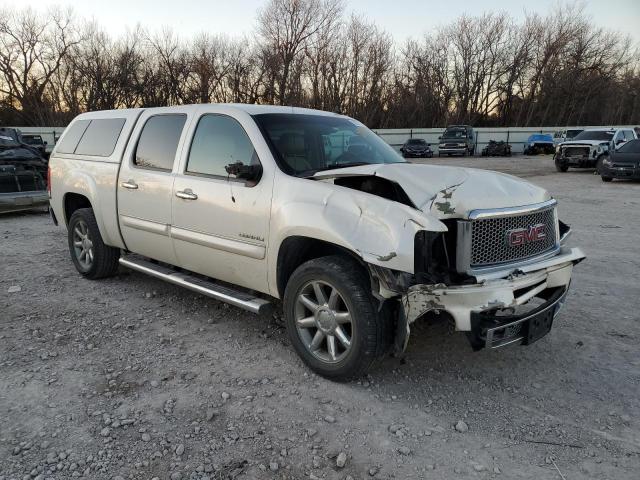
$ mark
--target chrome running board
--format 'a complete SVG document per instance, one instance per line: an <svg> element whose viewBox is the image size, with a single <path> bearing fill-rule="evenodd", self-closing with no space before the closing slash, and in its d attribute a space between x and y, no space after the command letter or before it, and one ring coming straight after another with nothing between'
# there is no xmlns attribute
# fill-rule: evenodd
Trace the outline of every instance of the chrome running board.
<svg viewBox="0 0 640 480"><path fill-rule="evenodd" d="M211 281L202 279L192 274L182 271L178 271L166 266L154 263L145 259L135 256L128 255L119 259L119 263L123 266L182 287L215 299L235 306L256 314L264 314L271 309L271 303L267 300L253 296L247 293L238 291Z"/></svg>

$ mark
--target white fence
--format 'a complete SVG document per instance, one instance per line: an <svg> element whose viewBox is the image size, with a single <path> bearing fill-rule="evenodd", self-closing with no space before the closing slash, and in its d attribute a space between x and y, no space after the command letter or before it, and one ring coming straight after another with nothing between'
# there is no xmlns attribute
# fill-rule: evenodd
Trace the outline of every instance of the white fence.
<svg viewBox="0 0 640 480"><path fill-rule="evenodd" d="M475 128L476 136L476 154L479 155L482 149L488 144L490 140L500 141L504 141L512 145L512 151L515 153L521 153L524 151L528 137L533 134L549 134L553 136L558 130L571 129L612 128L611 124L607 126L557 127L523 127L479 128ZM416 138L423 139L432 146L432 150L437 154L438 150L439 137L444 133L444 128L427 129L425 128L409 128L405 129L375 129L374 131L389 144L398 150L408 138ZM633 128L636 126L621 126L616 128Z"/></svg>
<svg viewBox="0 0 640 480"><path fill-rule="evenodd" d="M553 135L557 131L565 129L612 128L611 124L610 126L554 127L522 127L476 128L476 154L480 154L481 150L488 144L489 140L504 141L512 145L512 151L519 154L525 149L527 138L531 135L537 133L549 134ZM439 137L443 134L444 128L429 129L425 128L407 128L403 129L375 129L374 131L397 151L408 138L420 138L431 144L436 155L438 150ZM43 140L47 141L48 145L53 146L66 127L14 127L26 134L37 134L42 136ZM615 127L618 128L635 128L633 125Z"/></svg>

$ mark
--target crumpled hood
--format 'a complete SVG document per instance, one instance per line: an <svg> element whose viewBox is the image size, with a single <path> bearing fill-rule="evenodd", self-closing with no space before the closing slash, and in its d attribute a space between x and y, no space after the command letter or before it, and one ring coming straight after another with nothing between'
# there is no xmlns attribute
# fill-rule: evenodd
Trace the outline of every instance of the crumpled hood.
<svg viewBox="0 0 640 480"><path fill-rule="evenodd" d="M316 180L350 176L377 176L398 183L416 207L426 213L431 213L440 218L459 218L467 216L470 211L478 209L487 209L523 206L548 201L551 197L547 191L528 182L513 176L497 172L470 168L405 163L368 165L323 171L313 175Z"/></svg>

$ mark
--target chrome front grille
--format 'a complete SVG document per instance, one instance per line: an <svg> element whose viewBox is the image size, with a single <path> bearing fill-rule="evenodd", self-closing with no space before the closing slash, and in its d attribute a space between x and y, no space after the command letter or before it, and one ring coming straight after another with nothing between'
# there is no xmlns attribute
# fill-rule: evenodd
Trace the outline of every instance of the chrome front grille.
<svg viewBox="0 0 640 480"><path fill-rule="evenodd" d="M557 236L555 206L521 214L479 218L471 221L470 229L471 244L469 262L470 268L480 268L500 264L522 261L548 252L557 247ZM532 235L533 230L537 230L537 235Z"/></svg>

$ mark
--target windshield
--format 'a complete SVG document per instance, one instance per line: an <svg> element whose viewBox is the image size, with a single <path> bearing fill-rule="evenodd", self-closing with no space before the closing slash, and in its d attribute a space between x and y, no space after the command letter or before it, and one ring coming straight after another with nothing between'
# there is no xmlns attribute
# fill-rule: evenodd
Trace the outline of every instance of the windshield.
<svg viewBox="0 0 640 480"><path fill-rule="evenodd" d="M610 131L599 131L593 130L595 131L584 131L575 136L572 140L588 140L605 141L609 141L613 138L614 132Z"/></svg>
<svg viewBox="0 0 640 480"><path fill-rule="evenodd" d="M410 145L416 146L425 145L426 143L426 141L421 139L411 139L407 141L407 144Z"/></svg>
<svg viewBox="0 0 640 480"><path fill-rule="evenodd" d="M640 140L631 140L620 147L617 151L617 152L622 153L640 153Z"/></svg>
<svg viewBox="0 0 640 480"><path fill-rule="evenodd" d="M15 147L19 146L19 143L11 137L4 135L0 135L0 147Z"/></svg>
<svg viewBox="0 0 640 480"><path fill-rule="evenodd" d="M443 138L449 139L452 138L465 138L467 137L467 133L465 129L456 128L456 129L446 129L442 137Z"/></svg>
<svg viewBox="0 0 640 480"><path fill-rule="evenodd" d="M584 130L567 130L566 134L566 138L573 138L577 135L583 131Z"/></svg>
<svg viewBox="0 0 640 480"><path fill-rule="evenodd" d="M27 136L23 135L22 138L24 143L30 145L35 145L42 144L43 142L41 137L39 136Z"/></svg>
<svg viewBox="0 0 640 480"><path fill-rule="evenodd" d="M319 171L352 166L371 164L404 163L404 159L391 147L373 132L360 123L350 118L319 115L285 114L260 114L253 117L267 139L281 168L287 173L296 176L309 176Z"/></svg>

